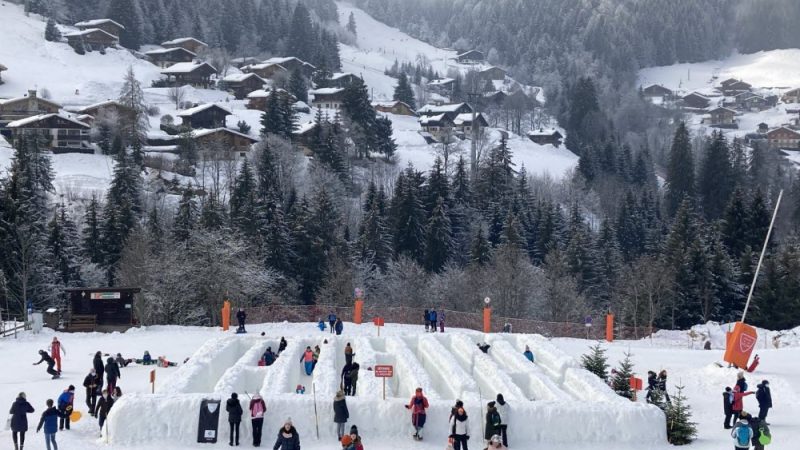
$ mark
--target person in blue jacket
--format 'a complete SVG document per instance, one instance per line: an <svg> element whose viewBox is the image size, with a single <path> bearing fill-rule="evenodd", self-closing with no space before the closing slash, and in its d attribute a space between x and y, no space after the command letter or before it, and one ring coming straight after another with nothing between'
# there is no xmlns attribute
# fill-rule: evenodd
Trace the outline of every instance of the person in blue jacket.
<svg viewBox="0 0 800 450"><path fill-rule="evenodd" d="M267 348L263 356L263 359L266 366L270 366L274 363L276 359L276 354L272 351L271 347L267 347Z"/></svg>
<svg viewBox="0 0 800 450"><path fill-rule="evenodd" d="M432 332L436 332L438 317L437 313L435 309L432 309L429 314L430 318L431 333Z"/></svg>
<svg viewBox="0 0 800 450"><path fill-rule="evenodd" d="M334 328L337 335L341 335L343 330L343 323L340 318L337 318L335 324Z"/></svg>
<svg viewBox="0 0 800 450"><path fill-rule="evenodd" d="M320 331L324 331L326 327L325 322L320 318L317 326L320 330Z"/></svg>
<svg viewBox="0 0 800 450"><path fill-rule="evenodd" d="M20 450L24 447L25 435L28 428L27 414L34 412L34 409L26 399L26 394L21 391L10 409L9 413L11 416L10 426L15 450Z"/></svg>
<svg viewBox="0 0 800 450"><path fill-rule="evenodd" d="M529 347L529 346L526 345L526 347L524 353L523 353L526 358L531 362L534 362L534 356L532 352Z"/></svg>
<svg viewBox="0 0 800 450"><path fill-rule="evenodd" d="M334 313L330 313L328 317L328 322L330 326L331 333L334 333L334 328L337 321L337 317Z"/></svg>
<svg viewBox="0 0 800 450"><path fill-rule="evenodd" d="M63 392L58 398L58 409L61 414L59 424L59 429L63 430L65 427L68 431L70 428L70 422L69 417L73 410L75 386L69 385L68 389Z"/></svg>
<svg viewBox="0 0 800 450"><path fill-rule="evenodd" d="M36 430L37 434L44 426L44 434L47 450L51 450L51 443L53 450L58 450L58 446L56 440L56 434L58 430L58 419L63 417L62 413L54 406L54 402L51 398L46 401L47 409L42 414L42 415Z"/></svg>

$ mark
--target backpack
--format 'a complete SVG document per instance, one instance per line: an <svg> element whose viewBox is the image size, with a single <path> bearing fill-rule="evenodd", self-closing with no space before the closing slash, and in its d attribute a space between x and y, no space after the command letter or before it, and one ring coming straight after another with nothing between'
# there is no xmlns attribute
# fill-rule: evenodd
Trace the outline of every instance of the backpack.
<svg viewBox="0 0 800 450"><path fill-rule="evenodd" d="M768 428L763 424L759 426L759 430L760 436L758 440L761 445L767 445L771 443L771 436L769 428Z"/></svg>
<svg viewBox="0 0 800 450"><path fill-rule="evenodd" d="M747 425L742 425L737 428L736 434L736 440L738 445L747 448L749 448L752 435L752 429Z"/></svg>

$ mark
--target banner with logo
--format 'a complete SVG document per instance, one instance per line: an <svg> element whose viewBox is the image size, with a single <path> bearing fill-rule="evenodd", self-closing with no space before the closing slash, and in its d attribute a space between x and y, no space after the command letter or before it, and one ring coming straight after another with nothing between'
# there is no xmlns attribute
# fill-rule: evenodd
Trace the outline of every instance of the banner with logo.
<svg viewBox="0 0 800 450"><path fill-rule="evenodd" d="M726 350L724 356L724 360L743 369L748 367L750 356L757 342L757 333L755 328L742 322L736 322L733 329L728 335L726 345Z"/></svg>

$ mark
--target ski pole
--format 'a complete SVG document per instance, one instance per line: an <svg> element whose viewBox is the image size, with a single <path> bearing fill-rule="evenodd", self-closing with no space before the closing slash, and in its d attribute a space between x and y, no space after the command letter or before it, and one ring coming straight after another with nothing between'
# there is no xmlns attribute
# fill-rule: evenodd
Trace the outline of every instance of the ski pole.
<svg viewBox="0 0 800 450"><path fill-rule="evenodd" d="M314 404L315 421L317 438L319 441L319 424L317 407L316 398L316 394L315 383L312 383L313 400Z"/></svg>

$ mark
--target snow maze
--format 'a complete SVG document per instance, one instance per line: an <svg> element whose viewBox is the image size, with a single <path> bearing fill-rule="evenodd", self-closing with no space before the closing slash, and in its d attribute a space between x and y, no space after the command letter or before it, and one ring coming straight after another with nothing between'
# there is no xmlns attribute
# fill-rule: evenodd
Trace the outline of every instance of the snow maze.
<svg viewBox="0 0 800 450"><path fill-rule="evenodd" d="M509 435L513 443L579 443L612 442L644 444L665 442L665 417L657 407L628 401L616 395L596 377L580 367L579 363L538 335L506 334L486 335L485 340L492 346L488 354L482 353L475 344L485 338L481 333L449 333L382 337L321 335L317 337L288 338L288 347L271 367L260 367L256 364L268 345L277 350L280 337L228 336L208 341L153 394L132 394L124 396L114 406L108 420L108 437L112 443L129 444L150 440L164 440L189 444L197 441L199 405L203 399L220 399L224 403L232 392L238 392L245 413L241 430L243 437L251 434L247 394L260 393L267 405L264 428L265 439L268 444L287 417L291 417L303 440L315 439L315 403L311 385L315 386L320 439L329 442L335 438L332 401L340 385L340 373L345 363L344 346L350 341L361 368L355 396L347 398L351 424L357 424L365 440L410 439L413 432L409 412L404 408L417 387L422 387L430 403L425 431L425 438L445 440L448 434L447 419L455 399L463 399L470 418L471 434L480 438L485 403L502 393L509 405ZM312 376L306 376L300 360L305 347L321 346L320 358ZM382 381L367 369L377 364L394 365L394 378L387 379L386 400L382 400ZM224 410L220 413L219 442L228 440L227 416ZM536 356L536 364L531 363L521 354L528 344ZM306 394L295 394L298 383L306 387Z"/></svg>

